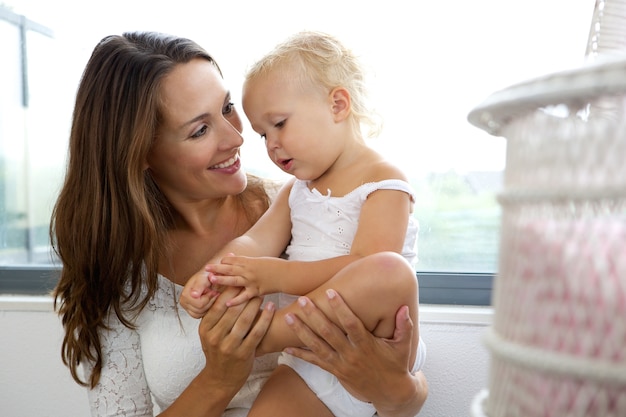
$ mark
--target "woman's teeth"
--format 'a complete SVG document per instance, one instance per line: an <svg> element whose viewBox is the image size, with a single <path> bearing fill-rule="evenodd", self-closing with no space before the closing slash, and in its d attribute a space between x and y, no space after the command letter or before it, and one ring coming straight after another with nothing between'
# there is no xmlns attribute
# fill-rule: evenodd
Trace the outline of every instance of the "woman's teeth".
<svg viewBox="0 0 626 417"><path fill-rule="evenodd" d="M222 163L214 165L215 166L210 167L210 169L221 169L229 167L233 165L238 159L238 155L236 155L234 156L228 160Z"/></svg>

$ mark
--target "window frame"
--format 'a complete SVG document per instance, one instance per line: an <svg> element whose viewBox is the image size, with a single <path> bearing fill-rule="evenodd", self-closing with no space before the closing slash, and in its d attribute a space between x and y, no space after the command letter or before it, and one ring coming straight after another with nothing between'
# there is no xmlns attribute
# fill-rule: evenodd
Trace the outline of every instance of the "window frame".
<svg viewBox="0 0 626 417"><path fill-rule="evenodd" d="M0 268L0 295L46 295L51 293L59 279L61 267L52 265L2 265Z"/></svg>
<svg viewBox="0 0 626 417"><path fill-rule="evenodd" d="M446 305L490 306L493 282L496 274L490 273L462 273L417 271L416 275L419 283L420 304ZM53 265L26 265L20 266L12 265L10 266L0 266L0 294L17 295L49 295L54 288L60 276L61 267Z"/></svg>
<svg viewBox="0 0 626 417"><path fill-rule="evenodd" d="M4 7L0 6L0 20L3 20L18 27L20 35L20 51L21 55L20 60L21 65L22 89L22 106L26 109L29 105L29 90L28 75L27 44L27 31L33 31L48 37L54 38L54 34L53 30L45 26L31 20L22 15L17 14Z"/></svg>

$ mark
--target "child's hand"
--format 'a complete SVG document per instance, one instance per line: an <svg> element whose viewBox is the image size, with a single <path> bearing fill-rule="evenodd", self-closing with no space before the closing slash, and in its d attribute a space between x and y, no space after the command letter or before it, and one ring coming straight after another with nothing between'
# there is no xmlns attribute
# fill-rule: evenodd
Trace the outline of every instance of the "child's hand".
<svg viewBox="0 0 626 417"><path fill-rule="evenodd" d="M257 296L263 295L276 291L271 288L270 282L271 278L271 267L272 263L277 258L262 258L231 256L227 256L222 259L220 264L215 264L207 265L206 270L209 275L210 284L216 285L242 287L243 289L238 295L226 303L229 306L237 305L245 302Z"/></svg>
<svg viewBox="0 0 626 417"><path fill-rule="evenodd" d="M209 310L219 292L216 291L212 286L208 276L209 274L203 269L192 276L187 282L180 296L180 304L188 313L191 317L200 318Z"/></svg>

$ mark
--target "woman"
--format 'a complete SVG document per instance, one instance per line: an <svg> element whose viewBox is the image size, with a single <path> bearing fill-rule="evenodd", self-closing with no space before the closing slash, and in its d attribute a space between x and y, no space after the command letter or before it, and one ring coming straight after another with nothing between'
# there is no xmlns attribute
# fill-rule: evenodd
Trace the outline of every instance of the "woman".
<svg viewBox="0 0 626 417"><path fill-rule="evenodd" d="M242 126L216 62L193 41L154 33L133 33L105 38L96 46L84 72L77 94L70 140L69 164L66 180L54 210L51 229L54 247L64 265L54 296L65 330L62 355L76 381L88 386L92 415L153 416L153 398L162 416L191 416L244 415L275 363L274 356L255 357L255 349L267 330L274 308L269 301L258 314L262 299L256 298L236 307L226 307L226 300L233 297L236 290L230 287L216 300L216 307L200 321L189 317L177 304L182 284L227 242L244 233L268 207L270 201L263 182L242 172L239 156ZM423 375L412 376L405 371L409 355L412 324L403 308L398 311L396 336L392 341L373 338L340 299L332 301L345 329L335 326L309 302L290 325L310 350L294 349L294 354L333 372L342 382L373 402L381 415L415 415L424 402L427 390ZM371 384L374 374L389 385Z"/></svg>

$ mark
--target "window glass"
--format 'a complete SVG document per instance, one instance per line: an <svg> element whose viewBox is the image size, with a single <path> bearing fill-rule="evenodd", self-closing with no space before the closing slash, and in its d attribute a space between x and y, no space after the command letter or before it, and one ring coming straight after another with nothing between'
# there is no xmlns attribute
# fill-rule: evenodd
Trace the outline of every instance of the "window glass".
<svg viewBox="0 0 626 417"><path fill-rule="evenodd" d="M0 132L0 261L7 263L22 263L28 260L27 194L27 188L25 170L26 166L25 143L26 138L25 125L25 109L23 105L23 92L21 57L21 45L19 27L0 19L0 54L3 58L0 67Z"/></svg>
<svg viewBox="0 0 626 417"><path fill-rule="evenodd" d="M54 109L71 109L71 103L63 98L71 94L59 90L60 85L55 82L54 73L45 69L58 65L54 39L34 31L28 31L26 39L27 45L28 107L25 113L25 158L27 193L28 242L29 262L36 263L50 263L49 236L48 232L51 210L59 190L64 172L69 120L71 111L58 112ZM63 87L70 91L72 88Z"/></svg>
<svg viewBox="0 0 626 417"><path fill-rule="evenodd" d="M21 103L20 40L17 25L0 20L0 51L3 57L0 76L0 265L49 262L47 230L51 208L62 181L74 94L82 70L95 44L105 35L132 30L155 30L193 38L217 58L237 104L245 68L284 37L301 29L316 29L335 34L360 55L371 70L370 86L374 102L385 123L382 135L369 143L404 169L417 193L415 215L420 223L420 271L475 272L495 272L497 268L498 234L500 210L496 200L504 166L505 141L474 128L466 120L467 113L491 93L517 82L582 63L595 1L491 0L432 2L407 2L400 0L377 2L319 0L307 6L288 0L212 2L181 0L174 3L112 0L101 4L68 1L6 0L2 2L15 13L54 30L54 39L28 30L27 40L28 108ZM249 171L283 179L282 173L267 160L262 140L247 126L244 133L243 159Z"/></svg>

